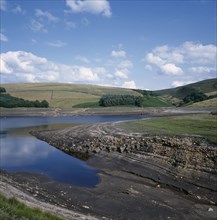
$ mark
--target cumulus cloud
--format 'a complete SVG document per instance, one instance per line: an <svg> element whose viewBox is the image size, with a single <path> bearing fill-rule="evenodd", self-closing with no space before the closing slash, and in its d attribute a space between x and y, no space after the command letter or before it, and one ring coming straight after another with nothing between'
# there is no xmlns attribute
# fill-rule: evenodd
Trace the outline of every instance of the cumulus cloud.
<svg viewBox="0 0 217 220"><path fill-rule="evenodd" d="M0 41L8 42L6 41L8 41L8 39L4 34L0 33Z"/></svg>
<svg viewBox="0 0 217 220"><path fill-rule="evenodd" d="M155 48L150 52L146 56L143 60L146 64L146 68L148 65L148 69L154 68L163 74L172 75L176 76L177 75L189 74L189 70L192 73L200 73L198 74L206 73L210 73L216 70L214 70L213 66L216 65L217 51L217 47L211 44L205 45L199 43L189 42L185 42L179 46L175 47L170 47L167 45L160 46ZM199 64L204 66L195 67Z"/></svg>
<svg viewBox="0 0 217 220"><path fill-rule="evenodd" d="M162 65L161 68L162 72L166 73L164 74L173 75L180 75L184 72L183 71L179 66L178 68L175 64L169 63L168 64Z"/></svg>
<svg viewBox="0 0 217 220"><path fill-rule="evenodd" d="M131 80L133 81L127 81L122 84L122 87L125 88L136 89L136 85L135 81Z"/></svg>
<svg viewBox="0 0 217 220"><path fill-rule="evenodd" d="M127 79L128 77L128 70L126 69L122 69L120 70L116 70L114 74L116 77L123 79Z"/></svg>
<svg viewBox="0 0 217 220"><path fill-rule="evenodd" d="M73 12L75 13L86 12L94 14L101 14L106 17L111 17L112 14L110 5L108 1L106 0L70 0L66 0L66 5L70 7L72 11Z"/></svg>
<svg viewBox="0 0 217 220"><path fill-rule="evenodd" d="M9 52L1 54L1 70L0 68L2 78L2 82L5 83L10 81L16 79L16 81L25 82L42 82L46 81L53 82L95 82L99 81L99 77L97 71L94 71L94 69L82 66L58 64L48 60L46 58L40 57L28 52L22 51L9 51Z"/></svg>
<svg viewBox="0 0 217 220"><path fill-rule="evenodd" d="M190 42L186 42L179 48L180 52L184 54L186 58L186 60L188 60L188 58L191 63L207 64L211 64L216 63L217 53L217 48L216 46L211 44L207 45L205 45L197 43Z"/></svg>
<svg viewBox="0 0 217 220"><path fill-rule="evenodd" d="M111 56L114 58L125 58L126 56L126 52L124 50L120 50L116 51L114 49L111 53Z"/></svg>

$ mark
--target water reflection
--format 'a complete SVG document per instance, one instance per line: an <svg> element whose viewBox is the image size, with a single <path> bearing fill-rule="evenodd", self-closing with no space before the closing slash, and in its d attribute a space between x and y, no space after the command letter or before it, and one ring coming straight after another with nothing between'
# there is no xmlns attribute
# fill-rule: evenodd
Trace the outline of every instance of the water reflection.
<svg viewBox="0 0 217 220"><path fill-rule="evenodd" d="M43 173L60 182L69 183L81 186L92 187L96 185L99 181L99 177L97 175L97 171L89 166L83 161L68 155L60 151L44 142L37 139L29 134L29 130L40 129L50 129L57 128L68 125L71 123L91 123L122 120L137 119L140 117L115 116L117 117L111 116L106 117L104 116L85 116L83 117L10 117L6 118L0 117L0 168L13 172L32 172Z"/></svg>
<svg viewBox="0 0 217 220"><path fill-rule="evenodd" d="M30 137L25 137L13 136L9 138L3 137L1 140L1 145L0 149L1 155L0 154L1 163L1 167L6 168L12 167L14 166L18 167L19 166L24 166L35 163L35 161L42 159L46 159L53 150L53 148L50 149L43 147L43 144L40 144L35 141L34 138Z"/></svg>

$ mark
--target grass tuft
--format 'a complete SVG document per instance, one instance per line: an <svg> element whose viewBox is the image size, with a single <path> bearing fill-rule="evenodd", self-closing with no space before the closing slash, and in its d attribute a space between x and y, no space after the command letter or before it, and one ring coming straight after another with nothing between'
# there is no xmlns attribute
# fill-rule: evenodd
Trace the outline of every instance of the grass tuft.
<svg viewBox="0 0 217 220"><path fill-rule="evenodd" d="M64 220L59 217L53 215L47 212L44 212L37 208L31 208L20 202L15 198L14 197L10 198L7 198L1 194L0 195L0 219L9 220L13 219L36 220Z"/></svg>

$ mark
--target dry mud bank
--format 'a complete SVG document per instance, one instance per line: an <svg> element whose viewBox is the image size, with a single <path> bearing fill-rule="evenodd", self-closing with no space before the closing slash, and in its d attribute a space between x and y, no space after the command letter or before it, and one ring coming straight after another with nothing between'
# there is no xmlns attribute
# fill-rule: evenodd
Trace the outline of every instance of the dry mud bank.
<svg viewBox="0 0 217 220"><path fill-rule="evenodd" d="M123 130L119 128L117 122L111 123L103 123L91 125L82 125L60 130L40 131L31 132L36 137L69 154L85 159L88 163L94 167L99 168L100 183L94 188L83 188L66 184L58 183L46 176L26 173L19 173L9 174L3 171L1 173L2 181L32 196L38 201L48 203L56 207L61 207L67 210L83 214L77 214L77 219L89 219L93 218L104 219L199 219L216 219L217 213L217 147L206 142L205 139L197 137L181 137L151 136L147 134L133 133L127 133ZM75 217L71 213L71 220ZM70 219L66 214L65 219Z"/></svg>

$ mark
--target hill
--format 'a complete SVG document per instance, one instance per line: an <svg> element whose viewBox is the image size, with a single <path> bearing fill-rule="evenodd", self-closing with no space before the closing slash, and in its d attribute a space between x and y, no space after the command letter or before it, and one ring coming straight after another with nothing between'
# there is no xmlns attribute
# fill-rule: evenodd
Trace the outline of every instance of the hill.
<svg viewBox="0 0 217 220"><path fill-rule="evenodd" d="M194 100L186 104L186 105L194 107L217 107L217 79L215 78L175 88L155 91L135 90L122 88L112 87L108 87L92 85L75 84L53 83L27 83L7 84L3 84L2 87L4 87L10 95L27 100L33 101L37 100L41 101L43 100L47 100L51 108L71 109L72 107L83 108L95 107L99 107L99 102L100 98L104 95L132 96L139 97L143 97L142 107L167 107L175 105L178 106L182 103L185 98L189 96L196 91L198 93L205 94L207 100L201 102L197 100L196 101Z"/></svg>
<svg viewBox="0 0 217 220"><path fill-rule="evenodd" d="M217 80L215 77L214 79L210 79L190 84L187 85L174 88L155 91L154 90L154 94L164 97L167 100L175 104L179 104L184 98L195 91L203 93L209 97L210 99L215 98L217 97ZM212 102L208 101L204 102L209 105L211 102L213 107L213 100ZM198 106L200 105L198 104L197 104ZM201 107L203 106L202 104Z"/></svg>
<svg viewBox="0 0 217 220"><path fill-rule="evenodd" d="M74 84L52 83L19 83L17 84L6 84L2 85L10 95L27 100L40 100L38 101L46 100L49 102L49 106L55 108L69 109L73 107L73 106L78 107L96 107L98 104L98 102L102 95L109 94L126 95L141 96L141 94L137 92L130 89L119 88L111 87L107 87L91 85Z"/></svg>

